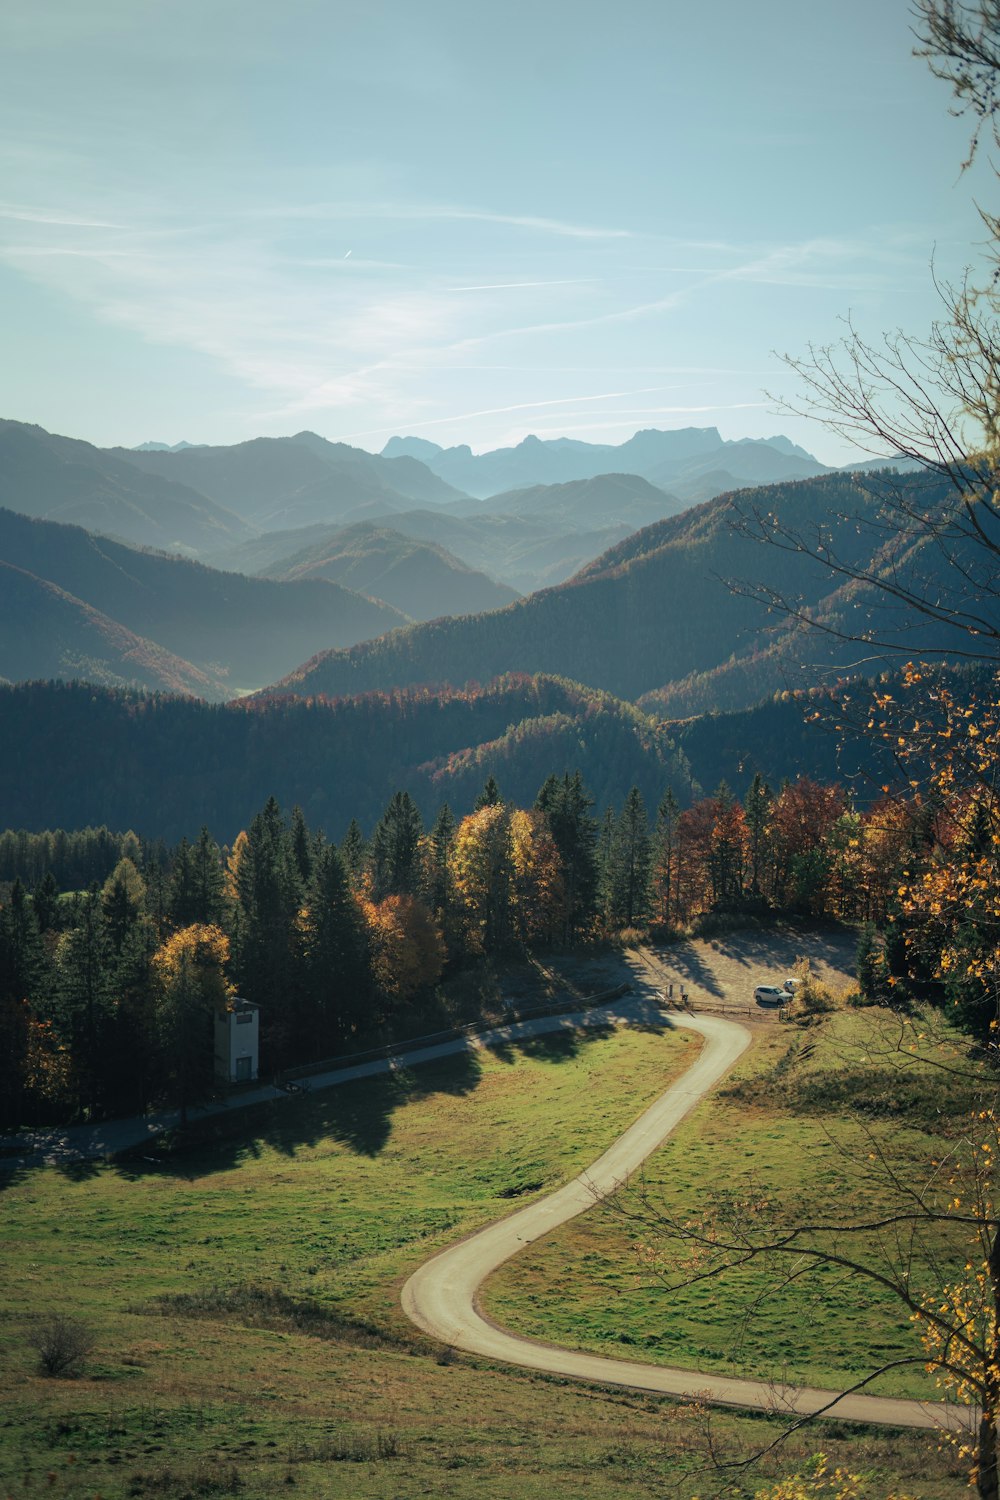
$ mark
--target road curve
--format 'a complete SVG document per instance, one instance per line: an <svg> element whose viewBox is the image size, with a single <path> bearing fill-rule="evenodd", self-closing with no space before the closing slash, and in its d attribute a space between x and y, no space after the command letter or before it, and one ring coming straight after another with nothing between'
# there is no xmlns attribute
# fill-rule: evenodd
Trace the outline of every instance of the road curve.
<svg viewBox="0 0 1000 1500"><path fill-rule="evenodd" d="M646 1364L575 1351L509 1332L484 1316L478 1305L478 1292L486 1278L524 1247L581 1213L615 1190L669 1135L711 1087L725 1075L750 1043L747 1028L716 1016L671 1015L671 1022L704 1035L706 1043L695 1063L588 1169L558 1191L472 1234L424 1263L405 1283L401 1296L404 1312L426 1334L458 1350L525 1368L610 1385L790 1414L812 1414L832 1408L840 1419L895 1426L965 1430L975 1414L946 1404L791 1387Z"/></svg>

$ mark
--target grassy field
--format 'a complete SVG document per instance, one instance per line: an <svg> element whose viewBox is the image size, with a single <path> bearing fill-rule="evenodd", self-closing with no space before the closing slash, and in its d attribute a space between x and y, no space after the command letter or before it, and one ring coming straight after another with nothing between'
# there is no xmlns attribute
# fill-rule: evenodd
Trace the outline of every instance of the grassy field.
<svg viewBox="0 0 1000 1500"><path fill-rule="evenodd" d="M733 1192L788 1207L781 1220L865 1217L886 1202L879 1166L868 1161L878 1140L905 1182L923 1181L931 1159L943 1154L949 1122L963 1118L972 1101L939 1077L928 1079L872 1060L895 1035L899 1022L881 1012L844 1010L805 1029L791 1026L766 1029L719 1094L700 1107L612 1206L601 1206L521 1253L489 1281L483 1301L493 1317L505 1325L555 1342L681 1367L832 1388L845 1387L880 1363L922 1353L907 1312L891 1293L833 1267L820 1267L785 1286L780 1265L772 1260L690 1286L678 1285L678 1242L655 1228L644 1200L679 1221ZM935 1400L936 1385L920 1363L883 1377L871 1390ZM964 1246L942 1239L933 1246L954 1266L965 1261ZM642 1263L640 1247L653 1247L660 1262L651 1274Z"/></svg>
<svg viewBox="0 0 1000 1500"><path fill-rule="evenodd" d="M706 1468L709 1443L738 1456L769 1442L777 1430L771 1418L706 1413L666 1401L499 1370L430 1347L398 1310L398 1289L411 1269L440 1244L564 1179L590 1161L695 1054L696 1037L634 1030L558 1035L500 1052L481 1052L226 1119L217 1131L173 1153L163 1148L131 1162L0 1178L4 1293L0 1335L0 1495L49 1495L76 1500L294 1493L304 1497L509 1497L591 1496L606 1500L676 1487L678 1498L719 1493ZM928 1500L964 1493L957 1466L929 1437L873 1433L827 1424L823 1449L869 1473L872 1499L896 1481ZM29 1337L37 1319L52 1309L84 1319L97 1335L96 1347L79 1379L44 1379L37 1374ZM763 1472L785 1473L821 1444L817 1433L805 1433ZM758 1473L726 1492L751 1495L764 1476Z"/></svg>

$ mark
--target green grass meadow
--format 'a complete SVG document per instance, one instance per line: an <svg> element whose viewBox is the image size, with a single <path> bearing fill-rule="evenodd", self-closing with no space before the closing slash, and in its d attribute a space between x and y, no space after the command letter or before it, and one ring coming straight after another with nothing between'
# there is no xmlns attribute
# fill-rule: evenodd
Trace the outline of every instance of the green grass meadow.
<svg viewBox="0 0 1000 1500"><path fill-rule="evenodd" d="M48 1495L74 1500L288 1495L406 1500L416 1496L499 1497L698 1495L721 1493L707 1454L713 1444L738 1457L769 1443L778 1431L772 1418L727 1413L496 1368L440 1350L407 1324L397 1304L402 1281L434 1249L586 1167L698 1052L695 1035L632 1029L580 1034L567 1031L502 1050L480 1051L230 1116L192 1142L151 1148L129 1160L0 1177L2 1307L0 1311L0 1496ZM787 1473L819 1447L871 1475L872 1500L896 1482L928 1500L964 1493L960 1466L929 1437L828 1425L806 1433L725 1493L751 1496L767 1475ZM40 1376L29 1336L41 1315L54 1311L86 1320L97 1345L79 1377L54 1379ZM580 1310L609 1297L603 1274L574 1240L553 1264L554 1285ZM714 1105L704 1146L686 1168L690 1185L728 1146ZM662 1326L662 1303L647 1295L631 1336ZM566 1316L553 1304L545 1313L545 1336L560 1339ZM513 1296L515 1322L539 1291L534 1271L528 1298ZM569 1234L585 1236L606 1233L589 1214ZM627 1330L624 1303L615 1310L616 1337ZM511 1300L507 1275L490 1294ZM572 1314L567 1342L581 1342ZM623 1295L634 1273L621 1266Z"/></svg>
<svg viewBox="0 0 1000 1500"><path fill-rule="evenodd" d="M886 1375L871 1386L873 1392L935 1400L939 1392L922 1364L922 1345L905 1309L888 1291L835 1267L821 1266L787 1281L792 1262L762 1261L692 1285L682 1285L680 1241L658 1228L649 1207L681 1222L701 1206L712 1207L730 1193L779 1205L778 1222L865 1219L885 1205L880 1167L869 1159L883 1149L903 1181L917 1184L947 1148L948 1122L961 1120L972 1103L957 1086L915 1074L888 1053L900 1023L880 1012L843 1010L802 1031L794 1025L766 1029L720 1091L700 1106L612 1205L602 1205L522 1252L490 1279L483 1300L494 1319L521 1332L586 1349L709 1372L836 1389L845 1388L879 1364L916 1355L919 1362ZM938 1237L929 1248L947 1264L962 1265L965 1243ZM652 1248L658 1264L651 1270L644 1264L643 1251ZM871 1236L864 1245L870 1259L881 1253Z"/></svg>

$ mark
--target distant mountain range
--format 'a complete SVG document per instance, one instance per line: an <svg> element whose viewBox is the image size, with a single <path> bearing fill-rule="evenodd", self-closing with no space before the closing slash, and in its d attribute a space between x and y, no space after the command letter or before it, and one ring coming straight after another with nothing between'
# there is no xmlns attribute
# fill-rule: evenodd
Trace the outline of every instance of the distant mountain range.
<svg viewBox="0 0 1000 1500"><path fill-rule="evenodd" d="M752 543L733 529L729 492L687 509L689 494L750 481L737 502L775 510L807 535L827 526L839 546L871 567L876 544L872 533L857 532L854 516L878 510L871 485L850 473L829 471L787 438L725 442L714 427L640 431L620 446L530 438L514 447L478 455L415 438L393 438L379 456L307 432L227 446L143 444L140 450L103 449L26 424L0 421L0 563L15 571L0 602L0 675L15 681L31 673L178 689L215 699L252 689L337 696L425 683L460 685L511 672L565 676L675 718L711 707L741 708L759 697L849 662L851 621L881 605L857 589L838 589L821 565ZM791 592L831 630L826 640L763 614L757 602L726 587L730 578ZM18 613L33 620L32 640L18 626Z"/></svg>
<svg viewBox="0 0 1000 1500"><path fill-rule="evenodd" d="M716 427L641 431L620 445L593 444L566 438L543 440L531 435L516 446L475 455L466 444L446 449L419 437L392 437L382 450L383 458L414 457L451 484L482 500L506 491L587 479L608 473L637 475L660 487L668 487L681 501L692 503L692 489L703 488L711 475L720 480L713 494L741 486L813 477L830 471L801 448L780 435L768 440L723 440ZM699 492L697 499L712 498Z"/></svg>
<svg viewBox="0 0 1000 1500"><path fill-rule="evenodd" d="M192 446L177 450L109 450L148 473L180 481L233 511L259 531L337 520L344 522L370 514L386 515L417 503L441 505L464 496L411 456L380 457L341 443L331 443L313 433L305 432L286 438L260 438L230 446Z"/></svg>
<svg viewBox="0 0 1000 1500"><path fill-rule="evenodd" d="M143 472L130 456L99 449L88 443L51 434L38 426L0 420L0 506L41 519L70 523L135 543L191 553L211 550L246 539L253 531L240 517L179 480L179 476L164 476Z"/></svg>
<svg viewBox="0 0 1000 1500"><path fill-rule="evenodd" d="M562 584L490 614L414 626L341 651L323 652L275 685L273 692L338 695L418 685L461 684L511 672L555 674L632 699L671 718L713 707L741 708L777 690L812 685L825 671L872 659L872 650L848 638L869 629L917 654L958 644L948 625L926 621L921 632L879 592L839 580L805 550L759 545L733 524L740 513L732 497L724 496L631 535ZM947 571L932 547L914 548L879 524L879 487L846 473L741 493L737 503L746 510L774 511L805 539L822 537L849 565L920 578L922 587L935 585L936 573ZM769 616L752 593L762 586L786 594L828 634L792 624L784 615ZM934 505L936 492L923 475L893 482L911 486L914 505Z"/></svg>
<svg viewBox="0 0 1000 1500"><path fill-rule="evenodd" d="M11 681L35 677L72 678L190 692L218 700L267 683L313 652L318 639L344 645L383 633L407 621L400 612L321 579L279 582L220 572L180 557L135 549L76 527L38 520L0 509L0 562L7 566L0 592L0 675Z"/></svg>

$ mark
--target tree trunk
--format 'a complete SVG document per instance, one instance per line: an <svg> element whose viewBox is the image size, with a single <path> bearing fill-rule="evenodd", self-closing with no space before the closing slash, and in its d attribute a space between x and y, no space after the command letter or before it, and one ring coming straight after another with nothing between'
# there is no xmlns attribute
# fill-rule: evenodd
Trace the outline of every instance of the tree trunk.
<svg viewBox="0 0 1000 1500"><path fill-rule="evenodd" d="M979 1429L977 1460L977 1493L981 1500L1000 1500L1000 1477L998 1473L997 1432L997 1413L1000 1396L1000 1376L997 1320L1000 1316L1000 1234L994 1224L992 1228L993 1237L988 1260L988 1268L993 1301L994 1323L988 1340L982 1411Z"/></svg>

